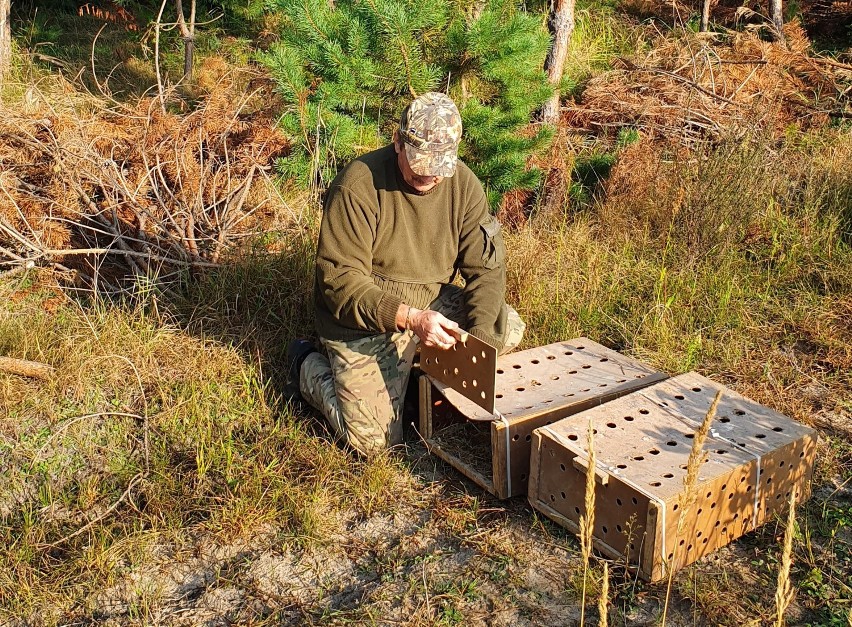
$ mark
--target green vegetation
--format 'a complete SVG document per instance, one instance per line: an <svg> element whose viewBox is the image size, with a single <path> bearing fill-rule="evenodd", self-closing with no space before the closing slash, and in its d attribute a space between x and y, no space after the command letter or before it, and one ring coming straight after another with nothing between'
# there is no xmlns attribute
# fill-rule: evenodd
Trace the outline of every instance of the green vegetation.
<svg viewBox="0 0 852 627"><path fill-rule="evenodd" d="M533 114L551 92L542 69L549 40L540 15L525 13L508 0L491 0L479 8L473 1L456 6L449 2L342 1L331 4L322 1L276 0L274 7L282 15L281 38L261 59L270 69L288 108L281 122L294 141L294 155L280 163L283 173L300 181L305 186L326 186L341 166L366 151L388 143L403 108L412 97L430 91L446 91L454 98L462 114L465 132L461 155L481 179L495 210L504 192L535 189L540 173L526 165L531 153L543 147L551 132L545 128L523 133Z"/></svg>

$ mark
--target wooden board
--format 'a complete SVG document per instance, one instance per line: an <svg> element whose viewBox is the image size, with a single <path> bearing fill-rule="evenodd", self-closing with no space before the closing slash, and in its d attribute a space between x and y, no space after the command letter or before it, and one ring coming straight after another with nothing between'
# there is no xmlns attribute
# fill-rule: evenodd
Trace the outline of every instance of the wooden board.
<svg viewBox="0 0 852 627"><path fill-rule="evenodd" d="M497 349L467 333L464 341L457 341L451 348L446 350L435 347L421 346L420 366L423 371L435 379L441 382L456 392L454 396L468 399L483 410L487 416L493 417L495 400Z"/></svg>

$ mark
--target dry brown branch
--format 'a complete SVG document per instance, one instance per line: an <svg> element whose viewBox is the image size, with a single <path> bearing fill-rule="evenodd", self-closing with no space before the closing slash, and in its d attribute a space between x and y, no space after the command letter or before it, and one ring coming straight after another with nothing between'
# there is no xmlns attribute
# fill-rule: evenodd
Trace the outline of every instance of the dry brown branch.
<svg viewBox="0 0 852 627"><path fill-rule="evenodd" d="M0 371L26 377L44 380L48 379L54 374L54 368L48 365L37 362L7 357L0 356Z"/></svg>
<svg viewBox="0 0 852 627"><path fill-rule="evenodd" d="M713 91L705 88L693 81L672 72L659 68L638 66L623 58L622 62L626 66L628 70L636 72L645 72L654 73L671 78L673 80L680 82L701 93L710 97L735 106L742 106L741 104L719 95Z"/></svg>
<svg viewBox="0 0 852 627"><path fill-rule="evenodd" d="M283 204L270 185L266 172L272 169L274 160L288 151L288 143L274 127L274 117L261 109L254 113L245 113L257 90L235 99L226 81L198 109L182 116L163 112L156 98L141 101L134 107L102 107L87 115L49 110L30 116L0 106L0 131L6 140L0 148L0 267L14 268L33 263L61 264L75 271L73 280L113 290L127 278L154 278L170 275L181 269L199 270L217 265L225 251L236 247L277 218L275 208Z"/></svg>
<svg viewBox="0 0 852 627"><path fill-rule="evenodd" d="M567 124L571 127L611 132L627 127L638 129L650 138L677 141L685 145L740 136L748 132L765 130L780 133L794 124L803 129L825 125L831 115L850 116L852 112L846 93L852 88L851 67L820 57L810 56L810 43L799 24L785 24L786 44L767 42L752 33L731 33L729 43L708 45L699 35L683 34L677 37L660 32L651 48L621 61L620 68L592 78L577 105L565 107Z"/></svg>

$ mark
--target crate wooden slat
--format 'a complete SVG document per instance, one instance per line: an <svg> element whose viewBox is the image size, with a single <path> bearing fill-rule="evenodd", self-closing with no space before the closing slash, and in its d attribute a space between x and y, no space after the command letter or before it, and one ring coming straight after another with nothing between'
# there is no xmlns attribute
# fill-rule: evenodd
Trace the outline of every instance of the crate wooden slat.
<svg viewBox="0 0 852 627"><path fill-rule="evenodd" d="M679 569L746 533L786 509L791 490L796 492L799 503L809 496L817 438L815 431L697 374L686 373L534 431L528 499L534 508L576 533L584 502L587 428L590 420L595 431L596 479L595 543L598 549L614 558L625 556L645 580L656 581L666 576L666 567ZM707 454L701 468L694 506L687 508L679 535L678 526L686 466L694 435L719 389L724 392L704 448Z"/></svg>
<svg viewBox="0 0 852 627"><path fill-rule="evenodd" d="M495 414L491 414L454 390L426 375L420 378L420 430L432 453L442 458L479 485L501 498L525 494L529 474L530 446L534 429L665 379L665 374L586 338L578 338L498 357L496 368Z"/></svg>

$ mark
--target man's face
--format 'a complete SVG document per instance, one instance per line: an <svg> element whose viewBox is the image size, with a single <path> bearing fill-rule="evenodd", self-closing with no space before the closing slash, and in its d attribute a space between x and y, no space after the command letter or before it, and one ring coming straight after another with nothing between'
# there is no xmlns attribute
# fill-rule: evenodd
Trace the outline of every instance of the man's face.
<svg viewBox="0 0 852 627"><path fill-rule="evenodd" d="M407 184L419 192L426 192L434 188L442 181L444 177L436 176L421 176L417 174L412 170L400 138L395 135L394 140L394 145L398 159L398 165L404 179Z"/></svg>

